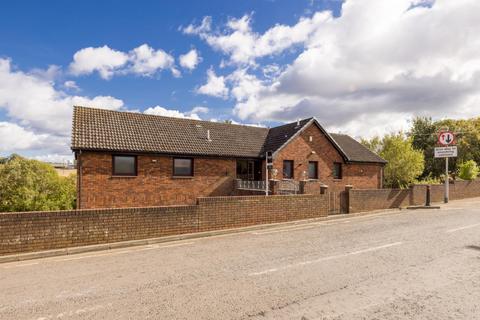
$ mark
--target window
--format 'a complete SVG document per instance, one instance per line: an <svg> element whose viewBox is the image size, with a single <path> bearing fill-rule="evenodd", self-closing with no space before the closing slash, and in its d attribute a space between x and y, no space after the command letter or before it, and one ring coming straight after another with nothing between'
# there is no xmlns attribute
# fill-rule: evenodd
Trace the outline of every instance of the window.
<svg viewBox="0 0 480 320"><path fill-rule="evenodd" d="M115 176L136 176L137 174L137 158L136 156L124 155L113 155L113 160L112 158L113 166L112 175Z"/></svg>
<svg viewBox="0 0 480 320"><path fill-rule="evenodd" d="M252 160L237 160L236 175L237 179L246 180L260 180L259 175L259 168L261 164Z"/></svg>
<svg viewBox="0 0 480 320"><path fill-rule="evenodd" d="M334 163L333 170L333 178L336 179L342 179L342 164L340 163Z"/></svg>
<svg viewBox="0 0 480 320"><path fill-rule="evenodd" d="M294 168L293 164L294 164L293 160L284 160L283 163L283 178L286 179L293 179L294 177Z"/></svg>
<svg viewBox="0 0 480 320"><path fill-rule="evenodd" d="M316 161L311 161L309 162L308 171L308 178L311 179L318 179L318 162Z"/></svg>
<svg viewBox="0 0 480 320"><path fill-rule="evenodd" d="M174 158L173 161L173 176L185 176L189 177L193 176L194 171L193 168L193 159L189 158Z"/></svg>

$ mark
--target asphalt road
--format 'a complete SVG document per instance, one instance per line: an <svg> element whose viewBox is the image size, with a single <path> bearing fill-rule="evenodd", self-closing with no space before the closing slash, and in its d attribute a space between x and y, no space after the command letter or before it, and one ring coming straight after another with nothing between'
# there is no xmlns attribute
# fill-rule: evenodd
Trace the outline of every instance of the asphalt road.
<svg viewBox="0 0 480 320"><path fill-rule="evenodd" d="M0 319L293 319L480 319L480 199L473 201L453 202L440 210L402 211L272 228L256 231L148 246L18 262L0 265Z"/></svg>

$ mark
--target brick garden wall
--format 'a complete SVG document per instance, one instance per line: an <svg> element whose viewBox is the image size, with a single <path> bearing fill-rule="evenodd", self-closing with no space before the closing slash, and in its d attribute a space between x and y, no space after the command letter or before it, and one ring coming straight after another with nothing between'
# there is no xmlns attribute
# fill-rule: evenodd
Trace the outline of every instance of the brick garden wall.
<svg viewBox="0 0 480 320"><path fill-rule="evenodd" d="M115 242L150 238L222 229L243 227L260 224L273 223L326 216L328 212L328 202L325 195L286 195L282 196L251 196L199 198L196 205L140 208L99 209L41 212L0 213L0 255Z"/></svg>
<svg viewBox="0 0 480 320"><path fill-rule="evenodd" d="M313 194L291 195L220 197L199 198L195 205L149 207L143 208L93 209L62 211L10 213L0 213L0 255L115 242L231 228L245 227L253 225L282 222L326 216L331 212L331 192L318 195L317 184L311 184ZM408 189L353 189L349 191L342 191L348 196L347 201L350 213L423 204L425 201L426 185L418 185ZM470 181L457 181L450 185L451 200L475 197L480 197L480 180ZM443 186L435 184L432 188L432 202L443 202Z"/></svg>
<svg viewBox="0 0 480 320"><path fill-rule="evenodd" d="M420 205L425 204L427 185L415 185L408 189L380 189L376 190L356 189L349 190L349 202L350 212L359 212L382 209L397 208L412 205ZM480 197L480 179L472 181L456 181L450 183L450 200L456 200L468 198ZM444 185L431 185L431 202L442 202L444 199Z"/></svg>
<svg viewBox="0 0 480 320"><path fill-rule="evenodd" d="M371 190L361 189L352 189L349 193L349 212L361 212L382 209L403 207L410 205L411 199L411 189L380 189L376 190L372 189Z"/></svg>

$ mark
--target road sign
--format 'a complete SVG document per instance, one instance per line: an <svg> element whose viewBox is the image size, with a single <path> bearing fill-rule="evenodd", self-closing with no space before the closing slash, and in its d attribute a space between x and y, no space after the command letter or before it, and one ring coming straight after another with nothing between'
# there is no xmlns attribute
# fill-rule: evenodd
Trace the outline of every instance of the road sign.
<svg viewBox="0 0 480 320"><path fill-rule="evenodd" d="M451 146L447 147L435 147L434 151L435 151L434 157L437 158L442 158L457 157L458 152L457 151L457 147L455 146Z"/></svg>
<svg viewBox="0 0 480 320"><path fill-rule="evenodd" d="M443 145L444 146L448 146L454 144L455 140L455 136L453 132L449 131L444 131L439 133L438 140L439 144Z"/></svg>
<svg viewBox="0 0 480 320"><path fill-rule="evenodd" d="M435 147L435 155L434 153L435 158L445 158L445 191L444 202L448 204L449 198L449 157L457 157L457 147L453 145L455 145L455 136L453 132L449 131L447 127L447 129L439 132L438 139L438 143L444 147Z"/></svg>

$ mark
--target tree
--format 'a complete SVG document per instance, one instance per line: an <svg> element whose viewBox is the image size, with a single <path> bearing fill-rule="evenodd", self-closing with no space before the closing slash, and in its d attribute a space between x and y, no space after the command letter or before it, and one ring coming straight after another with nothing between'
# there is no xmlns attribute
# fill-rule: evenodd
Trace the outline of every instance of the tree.
<svg viewBox="0 0 480 320"><path fill-rule="evenodd" d="M361 139L361 143L369 149L374 152L378 154L381 152L382 144L382 140L377 135L369 140L367 139Z"/></svg>
<svg viewBox="0 0 480 320"><path fill-rule="evenodd" d="M478 167L476 162L472 160L467 160L469 161L464 162L459 165L459 177L464 180L473 180L477 178L479 174L479 167Z"/></svg>
<svg viewBox="0 0 480 320"><path fill-rule="evenodd" d="M434 158L434 149L437 144L437 140L438 128L432 118L422 117L416 117L413 121L411 130L408 135L412 140L412 146L417 150L422 150L424 155L424 169L421 175L422 180L428 177L438 178L443 174L444 166L441 162Z"/></svg>
<svg viewBox="0 0 480 320"><path fill-rule="evenodd" d="M370 140L363 140L362 143L373 151L377 153L389 163L385 166L384 173L385 186L393 188L402 188L406 187L415 181L422 173L424 169L424 156L422 150L417 150L413 147L411 138L407 138L403 133L385 135L382 139L377 137Z"/></svg>
<svg viewBox="0 0 480 320"><path fill-rule="evenodd" d="M75 176L66 177L62 177L49 165L39 161L26 159L17 155L11 155L5 163L0 166L0 212L13 211L59 210L70 209L74 207L76 191L75 182Z"/></svg>
<svg viewBox="0 0 480 320"><path fill-rule="evenodd" d="M453 172L457 171L457 164L465 162L469 160L473 160L480 164L480 118L476 118L463 120L455 120L449 119L434 121L431 118L419 117L414 119L411 131L409 132L414 148L424 152L425 162L425 168L422 174L422 178L429 176L434 178L438 178L444 174L444 159L434 159L434 148L437 144L438 132L442 129L448 129L456 134L457 145L458 149L458 157L450 159L450 167Z"/></svg>

